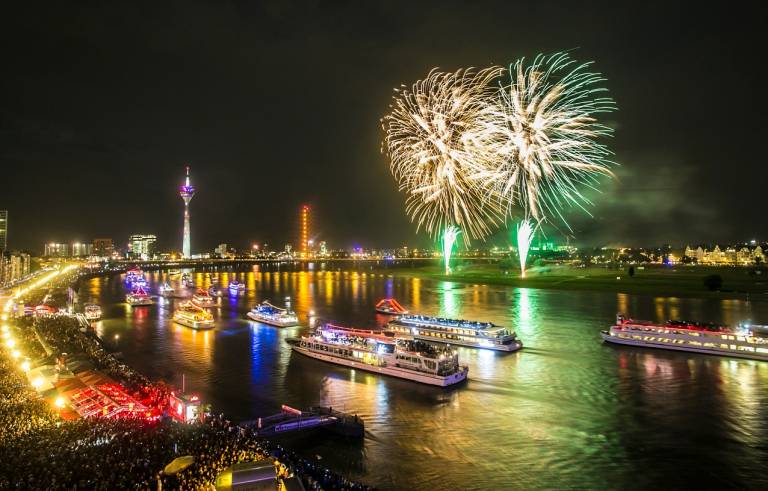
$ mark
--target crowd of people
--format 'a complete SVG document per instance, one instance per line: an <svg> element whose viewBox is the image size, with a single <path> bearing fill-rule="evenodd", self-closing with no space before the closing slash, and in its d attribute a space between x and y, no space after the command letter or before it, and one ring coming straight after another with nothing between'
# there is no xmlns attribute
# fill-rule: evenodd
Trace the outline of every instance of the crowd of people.
<svg viewBox="0 0 768 491"><path fill-rule="evenodd" d="M166 417L157 420L93 418L64 421L30 386L5 349L0 351L0 489L211 489L219 473L235 463L272 459L278 476L298 475L307 490L366 490L370 488L345 478L276 444L257 437L253 431L237 426L220 415L206 415L202 421L189 424L177 423ZM14 321L14 336L30 358L58 357L63 353L87 358L95 367L143 398L158 402L167 398L166 386L152 382L104 350L100 343L82 330L73 317L55 315ZM194 455L194 464L173 475L164 475L162 469L176 457Z"/></svg>

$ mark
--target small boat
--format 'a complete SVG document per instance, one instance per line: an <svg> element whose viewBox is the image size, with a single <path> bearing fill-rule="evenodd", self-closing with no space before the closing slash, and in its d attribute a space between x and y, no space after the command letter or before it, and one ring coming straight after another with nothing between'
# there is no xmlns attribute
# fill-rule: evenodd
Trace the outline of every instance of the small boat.
<svg viewBox="0 0 768 491"><path fill-rule="evenodd" d="M169 271L169 275L172 277L178 276L181 274L181 270L177 269L170 269Z"/></svg>
<svg viewBox="0 0 768 491"><path fill-rule="evenodd" d="M375 305L375 309L378 313L386 315L401 315L408 314L408 310L407 310L396 300L392 298L386 298L381 300Z"/></svg>
<svg viewBox="0 0 768 491"><path fill-rule="evenodd" d="M447 387L467 380L468 367L459 363L457 350L447 347L439 347L421 341L401 339L386 335L379 331L356 329L328 324L317 329L314 333L298 338L287 339L293 350L310 357L335 364L432 385Z"/></svg>
<svg viewBox="0 0 768 491"><path fill-rule="evenodd" d="M190 302L183 302L174 312L173 317L173 321L177 323L196 330L209 329L213 328L215 324L212 314L207 310L197 306Z"/></svg>
<svg viewBox="0 0 768 491"><path fill-rule="evenodd" d="M246 287L244 283L242 283L235 281L233 281L229 283L229 287L230 293L232 293L237 294L237 293L245 291Z"/></svg>
<svg viewBox="0 0 768 491"><path fill-rule="evenodd" d="M206 307L213 307L216 303L216 301L206 290L200 289L192 296L192 302L197 306L205 308Z"/></svg>
<svg viewBox="0 0 768 491"><path fill-rule="evenodd" d="M662 324L647 321L628 319L621 314L617 314L616 323L606 331L600 331L604 341L612 343L650 348L674 350L768 361L768 334L758 326L740 326L735 328L708 323L681 321L672 320Z"/></svg>
<svg viewBox="0 0 768 491"><path fill-rule="evenodd" d="M158 290L160 295L166 298L168 298L173 297L175 293L175 289L167 282L160 286Z"/></svg>
<svg viewBox="0 0 768 491"><path fill-rule="evenodd" d="M212 285L208 288L208 293L212 296L217 297L221 297L224 295L223 291L219 289Z"/></svg>
<svg viewBox="0 0 768 491"><path fill-rule="evenodd" d="M84 315L87 320L99 320L102 315L102 310L100 306L95 304L86 304L84 308Z"/></svg>
<svg viewBox="0 0 768 491"><path fill-rule="evenodd" d="M126 295L126 302L131 306L136 306L151 305L154 303L150 296L148 295L142 287L136 287L130 294Z"/></svg>
<svg viewBox="0 0 768 491"><path fill-rule="evenodd" d="M291 327L299 325L298 317L294 312L287 309L280 308L273 305L266 300L259 305L253 308L246 316L253 320L278 327Z"/></svg>

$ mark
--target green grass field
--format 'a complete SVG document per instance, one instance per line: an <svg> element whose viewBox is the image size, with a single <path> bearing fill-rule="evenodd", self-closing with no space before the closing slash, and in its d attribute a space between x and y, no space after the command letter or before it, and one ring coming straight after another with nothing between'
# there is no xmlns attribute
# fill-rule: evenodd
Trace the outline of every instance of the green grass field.
<svg viewBox="0 0 768 491"><path fill-rule="evenodd" d="M389 274L468 283L503 285L533 288L604 291L649 295L730 299L768 300L768 271L756 272L755 268L735 267L677 266L671 267L654 265L636 266L634 278L629 276L627 267L616 269L595 266L582 268L563 265L543 266L529 269L525 279L519 278L519 270L502 271L497 264L471 264L457 267L450 275L445 275L441 267L431 266L417 268L386 270ZM724 281L719 291L709 291L704 283L704 277L715 274L720 275Z"/></svg>

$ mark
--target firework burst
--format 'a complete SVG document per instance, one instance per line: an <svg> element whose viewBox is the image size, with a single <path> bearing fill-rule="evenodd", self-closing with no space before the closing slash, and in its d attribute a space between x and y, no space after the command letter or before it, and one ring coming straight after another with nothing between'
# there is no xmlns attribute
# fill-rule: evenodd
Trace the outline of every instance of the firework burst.
<svg viewBox="0 0 768 491"><path fill-rule="evenodd" d="M528 66L522 58L509 67L509 81L503 84L497 94L496 104L492 105L479 121L486 127L477 132L477 143L497 152L496 167L485 175L485 184L490 187L487 194L496 196L509 215L515 207L522 208L525 218L532 217L537 221L556 215L567 225L562 213L564 207L576 206L585 210L591 203L582 191L584 187L596 189L601 175L611 175L611 151L596 139L612 135L612 129L598 122L595 116L615 110L615 103L606 95L607 89L601 87L602 75L588 71L590 63L579 64L563 52L547 56L539 55Z"/></svg>
<svg viewBox="0 0 768 491"><path fill-rule="evenodd" d="M423 228L434 237L453 226L463 230L464 243L469 243L470 239L481 239L490 234L503 217L503 209L499 200L491 198L487 191L487 177L496 165L497 154L495 149L486 145L482 133L493 127L486 119L494 113L488 109L497 89L492 82L498 79L504 70L499 67L492 67L480 70L469 69L448 73L432 70L425 79L397 91L389 114L382 119L382 126L386 134L384 143L391 162L391 171L399 185L399 190L406 192L406 211L419 228Z"/></svg>

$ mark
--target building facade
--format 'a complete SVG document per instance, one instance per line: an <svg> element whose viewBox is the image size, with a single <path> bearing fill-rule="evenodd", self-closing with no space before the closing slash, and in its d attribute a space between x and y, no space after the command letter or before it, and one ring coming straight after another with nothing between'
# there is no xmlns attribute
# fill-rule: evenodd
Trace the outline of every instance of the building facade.
<svg viewBox="0 0 768 491"><path fill-rule="evenodd" d="M98 238L93 240L92 245L92 254L96 256L104 258L108 258L112 256L114 252L114 247L112 239L106 238Z"/></svg>
<svg viewBox="0 0 768 491"><path fill-rule="evenodd" d="M86 257L92 255L92 248L93 248L91 243L81 242L76 242L71 244L71 256L76 257Z"/></svg>
<svg viewBox="0 0 768 491"><path fill-rule="evenodd" d="M31 267L31 258L29 254L21 252L5 253L0 252L0 286L8 285L22 278L30 273Z"/></svg>
<svg viewBox="0 0 768 491"><path fill-rule="evenodd" d="M148 259L154 256L155 252L156 236L154 235L135 234L130 236L128 244L128 257L135 259Z"/></svg>
<svg viewBox="0 0 768 491"><path fill-rule="evenodd" d="M763 249L760 245L750 246L745 245L720 247L718 244L711 249L705 246L699 246L694 249L690 246L687 246L683 254L688 261L703 265L734 265L747 266L761 264L765 264L765 256Z"/></svg>
<svg viewBox="0 0 768 491"><path fill-rule="evenodd" d="M4 252L7 248L8 220L8 210L0 210L0 253Z"/></svg>
<svg viewBox="0 0 768 491"><path fill-rule="evenodd" d="M69 245L66 243L58 243L53 242L45 244L44 249L44 256L49 257L69 257Z"/></svg>

